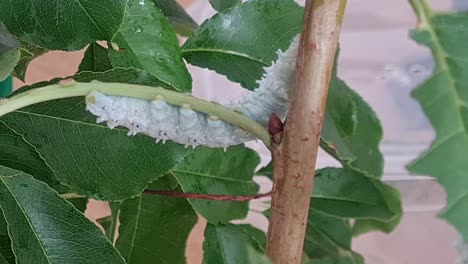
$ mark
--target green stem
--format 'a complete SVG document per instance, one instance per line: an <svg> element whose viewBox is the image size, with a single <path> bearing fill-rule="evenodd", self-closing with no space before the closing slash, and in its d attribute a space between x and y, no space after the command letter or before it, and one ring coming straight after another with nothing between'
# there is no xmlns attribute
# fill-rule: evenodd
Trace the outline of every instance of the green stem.
<svg viewBox="0 0 468 264"><path fill-rule="evenodd" d="M444 69L449 69L446 60L446 53L437 39L436 33L431 25L431 19L434 14L432 10L426 0L408 0L418 18L419 22L418 29L427 31L431 35L434 40L432 49L432 53L435 61L438 66Z"/></svg>
<svg viewBox="0 0 468 264"><path fill-rule="evenodd" d="M424 23L422 24L428 23L430 18L432 15L432 11L429 5L426 1L427 0L409 0L409 2L420 21L420 23Z"/></svg>
<svg viewBox="0 0 468 264"><path fill-rule="evenodd" d="M93 82L89 83L82 83L60 84L50 85L42 88L32 89L24 92L5 100L0 101L0 117L4 115L24 107L38 103L53 100L72 97L85 96L93 92L100 92L108 95L134 97L137 98L151 100L158 96L162 96L168 104L181 106L187 103L193 110L218 117L224 121L233 125L241 128L253 134L265 143L266 147L270 147L270 138L266 129L258 123L242 114L215 103L202 100L189 95L164 89L163 88L117 83L110 83ZM92 95L86 100L93 100Z"/></svg>

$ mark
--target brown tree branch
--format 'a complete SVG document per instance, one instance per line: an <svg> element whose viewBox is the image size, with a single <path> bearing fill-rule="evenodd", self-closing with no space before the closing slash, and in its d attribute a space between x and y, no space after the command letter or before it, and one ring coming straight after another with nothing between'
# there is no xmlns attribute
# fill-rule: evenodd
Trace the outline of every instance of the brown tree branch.
<svg viewBox="0 0 468 264"><path fill-rule="evenodd" d="M240 202L253 200L271 196L271 192L260 194L245 196L220 195L210 194L187 193L183 193L175 191L165 190L145 190L144 193L146 194L161 195L173 197L177 198L200 199L205 200L228 201L236 201Z"/></svg>
<svg viewBox="0 0 468 264"><path fill-rule="evenodd" d="M347 0L306 0L304 20L296 66L296 73L295 86L292 91L288 116L280 142L273 140L272 153L272 158L274 162L274 184L272 198L272 207L268 237L267 252L274 264L299 264L301 260L308 215L310 199L312 191L316 161L328 91L331 76L345 7Z"/></svg>

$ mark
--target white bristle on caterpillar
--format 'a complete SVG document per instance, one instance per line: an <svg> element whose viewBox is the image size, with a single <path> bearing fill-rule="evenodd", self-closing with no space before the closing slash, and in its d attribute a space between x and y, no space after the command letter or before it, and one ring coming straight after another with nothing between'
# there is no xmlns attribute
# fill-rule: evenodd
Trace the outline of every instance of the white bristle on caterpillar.
<svg viewBox="0 0 468 264"><path fill-rule="evenodd" d="M108 96L98 92L94 92L88 96L93 96L92 100L87 100L87 110L97 116L97 123L106 122L111 129L121 125L129 129L128 135L135 135L141 133L155 138L157 142L169 140L188 146L226 147L241 144L256 139L255 136L239 127L234 126L216 117L197 112L191 109L190 105L176 106L168 104L162 96L157 96L152 101L134 98L117 96ZM299 37L296 36L287 51L278 51L278 60L269 67L265 67L265 74L258 82L259 88L245 96L238 102L230 103L227 107L243 114L264 126L268 126L269 118L273 112L283 120L287 113L290 88L294 85L294 73Z"/></svg>

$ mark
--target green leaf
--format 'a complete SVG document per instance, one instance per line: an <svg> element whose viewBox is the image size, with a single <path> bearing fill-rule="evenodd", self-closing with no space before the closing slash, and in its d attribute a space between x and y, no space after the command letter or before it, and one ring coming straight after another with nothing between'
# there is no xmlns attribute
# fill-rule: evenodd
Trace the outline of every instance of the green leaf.
<svg viewBox="0 0 468 264"><path fill-rule="evenodd" d="M113 40L119 47L118 51L114 50L110 50L110 59L113 67L133 67L144 70L160 80L162 82L176 90L185 92L191 90L191 77L182 59L178 38L164 15L158 7L151 1L129 0L126 17L122 26L119 32Z"/></svg>
<svg viewBox="0 0 468 264"><path fill-rule="evenodd" d="M103 72L94 72L86 71L80 72L72 76L61 78L55 78L51 80L35 83L29 86L25 86L17 90L13 95L18 94L33 88L37 88L49 85L58 83L62 80L69 79L73 79L78 82L89 82L93 81L126 83L143 85L159 87L164 85L155 77L142 70L134 68L114 68Z"/></svg>
<svg viewBox="0 0 468 264"><path fill-rule="evenodd" d="M109 240L112 242L113 241L109 239L110 237L111 232L111 228L113 221L112 216L110 215L108 216L102 217L97 219L96 222L103 228L104 232Z"/></svg>
<svg viewBox="0 0 468 264"><path fill-rule="evenodd" d="M229 147L225 153L222 149L197 148L191 151L182 162L179 163L169 171L176 178L184 192L190 193L225 195L252 195L258 193L258 186L252 179L256 167L260 161L258 154L252 150L241 146ZM218 201L189 199L189 201L197 212L207 219L211 223L226 222L230 220L244 218L248 212L248 202Z"/></svg>
<svg viewBox="0 0 468 264"><path fill-rule="evenodd" d="M270 162L270 163L260 169L256 172L256 175L265 176L271 179L273 179L273 162Z"/></svg>
<svg viewBox="0 0 468 264"><path fill-rule="evenodd" d="M69 188L61 184L57 179L54 173L36 151L34 147L22 138L23 137L8 127L0 120L0 158L0 165L13 169L22 171L29 174L33 174L36 179L44 182L59 193L65 193L70 192ZM72 203L79 211L83 212L86 210L88 199L84 198L76 198L67 200Z"/></svg>
<svg viewBox="0 0 468 264"><path fill-rule="evenodd" d="M126 0L62 0L58 2L49 0L19 0L17 1L2 1L0 11L0 19L6 26L11 33L17 36L22 40L37 46L51 50L77 50L81 49L91 42L99 40L111 40L121 25L125 10Z"/></svg>
<svg viewBox="0 0 468 264"><path fill-rule="evenodd" d="M18 62L20 58L20 53L19 49L20 45L19 41L12 35L8 31L4 25L0 21L0 81L5 80L11 73Z"/></svg>
<svg viewBox="0 0 468 264"><path fill-rule="evenodd" d="M253 247L247 246L248 262L248 263L255 264L272 264L272 263L268 257L263 253L257 251L252 248Z"/></svg>
<svg viewBox="0 0 468 264"><path fill-rule="evenodd" d="M0 120L0 166L8 167L16 170L20 170L36 177L36 179L46 183L52 188L63 188L56 178L53 172L36 151L34 147L23 139L21 135L15 132L7 126Z"/></svg>
<svg viewBox="0 0 468 264"><path fill-rule="evenodd" d="M26 72L30 62L37 57L46 53L47 51L48 50L33 45L25 42L23 42L25 41L21 42L20 55L20 59L13 71L12 74L13 75L24 82L25 82Z"/></svg>
<svg viewBox="0 0 468 264"><path fill-rule="evenodd" d="M402 214L401 198L399 192L395 189L379 180L348 169L331 168L328 168L317 171L314 183L314 188L311 201L313 209L332 216L357 219L372 219L387 223L392 223L388 230L383 231L390 232L398 224Z"/></svg>
<svg viewBox="0 0 468 264"><path fill-rule="evenodd" d="M5 263L12 264L16 263L15 260L15 256L12 250L11 245L11 241L8 233L7 224L4 216L2 211L0 209L0 263Z"/></svg>
<svg viewBox="0 0 468 264"><path fill-rule="evenodd" d="M156 144L152 138L144 135L138 135L134 137L128 137L125 129L116 129L112 130L102 124L96 124L96 118L85 110L84 98L69 98L42 103L27 107L2 117L3 121L16 132L20 134L34 147L55 173L56 177L64 184L70 187L75 191L92 198L114 201L121 200L138 195L142 192L149 182L159 178L183 158L188 151L181 146L173 143L161 144Z"/></svg>
<svg viewBox="0 0 468 264"><path fill-rule="evenodd" d="M379 177L383 174L383 160L382 155L379 150L379 146L382 136L382 129L379 121L375 114L368 104L343 81L337 78L336 75L331 80L327 103L327 107L322 130L321 147L333 156L339 160L347 167L370 176Z"/></svg>
<svg viewBox="0 0 468 264"><path fill-rule="evenodd" d="M57 194L54 190L49 188L46 184L34 179L29 175L19 171L0 166L0 205L4 213L15 254L19 263L49 264L54 263L80 264L89 263L124 263L123 259L108 241L98 228L68 202Z"/></svg>
<svg viewBox="0 0 468 264"><path fill-rule="evenodd" d="M99 223L104 230L104 231L107 237L111 242L112 244L114 241L115 233L118 221L118 217L120 212L121 202L109 202L109 206L111 210L111 215L97 219L98 225Z"/></svg>
<svg viewBox="0 0 468 264"><path fill-rule="evenodd" d="M0 54L0 65L2 65L0 68L0 81L2 81L6 79L14 69L20 58L20 54L19 50L15 49L6 52L2 54Z"/></svg>
<svg viewBox="0 0 468 264"><path fill-rule="evenodd" d="M16 37L11 34L5 26L5 25L0 22L0 54L4 54L6 52L10 51L10 50L19 48L21 46L20 43Z"/></svg>
<svg viewBox="0 0 468 264"><path fill-rule="evenodd" d="M94 42L89 45L84 54L84 56L79 66L78 72L88 71L95 72L104 72L108 70L112 69L111 62L109 58L109 50L103 47L97 43Z"/></svg>
<svg viewBox="0 0 468 264"><path fill-rule="evenodd" d="M182 49L184 58L191 64L213 70L220 74L225 75L229 80L240 83L244 87L250 89L257 87L256 81L261 78L264 73L263 67L270 65L277 57L277 50L289 47L292 38L299 33L302 26L303 9L292 0L252 0L227 10L223 13L219 13L203 23L186 42Z"/></svg>
<svg viewBox="0 0 468 264"><path fill-rule="evenodd" d="M409 166L409 170L413 173L433 176L438 180L447 192L447 205L442 215L447 221L456 227L466 240L468 239L468 228L466 224L468 217L466 210L468 206L468 178L466 174L468 170L468 93L468 81L466 73L468 69L468 53L466 49L466 43L468 39L468 12L448 13L433 13L423 1L412 3L421 21L418 28L411 33L412 38L421 44L431 48L436 65L433 76L413 91L413 95L419 102L436 131L436 138L431 147Z"/></svg>
<svg viewBox="0 0 468 264"><path fill-rule="evenodd" d="M317 171L314 182L314 187L312 195L311 204L315 210L328 215L340 218L349 218L358 219L359 225L369 222L379 223L380 229L376 227L368 230L378 229L387 232L391 232L401 220L402 212L401 198L398 191L392 187L384 183L379 179L374 178L350 169L330 168L326 168ZM271 170L268 165L256 173L260 175L270 174Z"/></svg>
<svg viewBox="0 0 468 264"><path fill-rule="evenodd" d="M182 7L174 0L153 0L167 18L176 32L184 36L189 36L198 26L198 25L189 14L186 13L183 7Z"/></svg>
<svg viewBox="0 0 468 264"><path fill-rule="evenodd" d="M257 238L250 233L253 232L258 235L258 234L263 232L248 225L243 225L239 226L231 224L220 224L218 225L208 224L205 230L205 240L203 245L204 253L204 264L239 264L237 263L255 264L259 262L252 262L251 260L256 258L250 253L251 250L263 252L265 245L260 245ZM263 238L264 242L267 238Z"/></svg>
<svg viewBox="0 0 468 264"><path fill-rule="evenodd" d="M328 216L311 209L309 212L309 216L304 244L304 252L310 259L319 258L331 258L333 259L345 257L354 260L350 263L364 263L363 258L359 255L351 250L351 244L352 234L350 225L348 221Z"/></svg>
<svg viewBox="0 0 468 264"><path fill-rule="evenodd" d="M223 12L226 9L234 7L236 5L241 3L243 1L241 0L209 0L209 1L211 5L215 10L219 12Z"/></svg>
<svg viewBox="0 0 468 264"><path fill-rule="evenodd" d="M88 202L89 202L87 198L74 198L70 199L67 199L77 210L83 213L86 211Z"/></svg>
<svg viewBox="0 0 468 264"><path fill-rule="evenodd" d="M122 203L120 214L120 221L119 236L116 245L117 249L121 252L128 264L163 263L172 263L170 264L186 263L185 254L186 243L189 233L197 221L197 216L189 204L185 199L143 194L142 196L127 200ZM167 189L166 183L161 183L160 180L150 185L149 189Z"/></svg>

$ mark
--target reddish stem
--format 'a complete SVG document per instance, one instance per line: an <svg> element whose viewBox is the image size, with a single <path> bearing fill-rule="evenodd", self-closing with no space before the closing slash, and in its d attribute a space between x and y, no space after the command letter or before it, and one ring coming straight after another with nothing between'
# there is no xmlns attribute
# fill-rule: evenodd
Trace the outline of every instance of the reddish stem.
<svg viewBox="0 0 468 264"><path fill-rule="evenodd" d="M207 194L187 193L183 193L175 191L163 190L145 190L144 193L146 194L161 195L173 197L177 198L200 199L205 200L228 201L234 201L241 202L253 200L271 196L271 192L260 194L245 196L218 195L212 194Z"/></svg>

